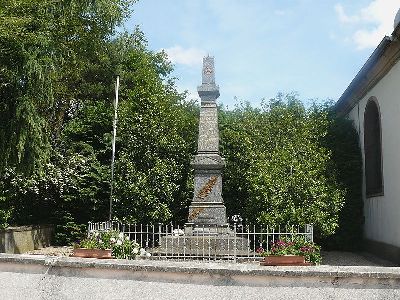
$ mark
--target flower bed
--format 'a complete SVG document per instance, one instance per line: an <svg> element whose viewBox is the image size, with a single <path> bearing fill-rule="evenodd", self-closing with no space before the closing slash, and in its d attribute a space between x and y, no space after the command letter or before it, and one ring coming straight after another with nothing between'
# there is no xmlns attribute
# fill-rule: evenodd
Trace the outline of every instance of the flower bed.
<svg viewBox="0 0 400 300"><path fill-rule="evenodd" d="M261 256L265 257L261 264L264 265L303 265L320 264L321 260L320 247L314 243L307 240L303 237L296 237L294 236L290 238L285 237L279 240L272 242L271 246L269 251L265 251L262 247L258 248L257 251ZM285 259L281 258L283 257L288 257Z"/></svg>
<svg viewBox="0 0 400 300"><path fill-rule="evenodd" d="M128 259L134 259L138 253L142 253L143 251L140 247L138 243L130 240L129 236L115 230L107 230L103 231L93 231L89 232L88 237L80 242L75 247L73 256L82 257L88 257L88 251L84 251L78 250L81 249L104 250L102 251L89 251L94 253L91 257L104 258L111 258L111 255L115 258ZM107 254L107 249L111 254Z"/></svg>

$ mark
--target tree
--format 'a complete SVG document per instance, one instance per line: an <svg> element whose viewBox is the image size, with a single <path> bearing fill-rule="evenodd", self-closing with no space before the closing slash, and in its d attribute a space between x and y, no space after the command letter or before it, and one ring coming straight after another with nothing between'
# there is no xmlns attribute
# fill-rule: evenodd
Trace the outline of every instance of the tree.
<svg viewBox="0 0 400 300"><path fill-rule="evenodd" d="M46 0L5 0L0 3L0 116L0 186L4 187L0 192L3 226L7 221L16 224L22 224L42 222L59 222L60 218L68 215L67 211L76 205L71 212L71 219L77 222L88 222L88 216L81 212L85 211L96 219L96 213L90 209L86 211L88 198L108 189L103 187L105 174L104 155L96 153L89 141L84 141L72 138L73 127L84 124L77 114L88 115L85 111L97 101L111 108L113 93L113 80L116 70L113 59L118 55L111 55L112 40L118 27L131 12L131 5L135 0L111 0L87 1L65 0L58 1ZM65 203L72 203L67 210ZM94 187L91 191L87 190L87 186ZM62 133L66 127L66 134ZM69 124L72 119L76 121Z"/></svg>
<svg viewBox="0 0 400 300"><path fill-rule="evenodd" d="M64 0L60 1L44 0L3 0L0 5L0 100L0 112L2 116L0 126L0 171L4 171L6 167L16 167L18 171L27 174L40 171L50 157L52 137L57 136L63 124L65 115L87 97L99 92L100 86L95 86L96 77L91 77L93 64L97 64L102 58L108 42L115 32L116 27L130 14L129 5L135 1L129 0L110 0L88 1Z"/></svg>
<svg viewBox="0 0 400 300"><path fill-rule="evenodd" d="M137 29L131 35L124 33L109 42L101 59L88 66L92 78L100 78L86 83L88 87L85 99L76 103L65 115L62 128L53 142L52 153L42 172L28 176L16 173L13 188L9 190L7 197L15 213L11 221L18 224L44 222L50 222L57 225L57 238L60 243L73 242L87 222L104 220L108 218L110 183L111 137L113 109L113 87L114 74L119 73L121 78L120 102L118 116L117 149L115 183L114 216L120 220L150 222L182 221L186 216L187 205L191 197L192 173L190 169L190 160L196 146L197 117L198 107L194 103L185 101L185 95L177 92L174 81L170 76L172 68L163 52L157 53L147 50L147 45L142 32ZM76 234L68 236L67 232L73 230ZM47 206L46 210L36 209ZM106 73L102 70L111 70Z"/></svg>
<svg viewBox="0 0 400 300"><path fill-rule="evenodd" d="M188 203L191 197L192 173L190 167L190 160L196 148L197 116L198 107L193 103L184 101L185 95L177 92L174 82L169 76L172 69L164 53L153 53L145 49L146 43L137 36L125 37L118 42L131 46L121 49L124 59L121 64L121 81L124 87L121 91L121 101L119 113L116 168L115 211L116 217L129 222L164 222L171 221L182 222L186 218Z"/></svg>
<svg viewBox="0 0 400 300"><path fill-rule="evenodd" d="M309 223L314 224L317 233L323 236L333 234L338 226L338 215L345 201L343 188L337 181L336 170L331 168L332 152L321 144L326 135L330 123L326 110L315 105L307 110L294 94L284 95L280 94L275 98L264 104L261 109L254 109L247 105L237 108L233 113L237 121L230 124L223 124L221 133L224 155L227 159L226 182L235 184L224 189L224 195L227 203L236 202L235 197L233 188L237 188L240 197L238 211L244 215L249 222L268 225L305 224Z"/></svg>

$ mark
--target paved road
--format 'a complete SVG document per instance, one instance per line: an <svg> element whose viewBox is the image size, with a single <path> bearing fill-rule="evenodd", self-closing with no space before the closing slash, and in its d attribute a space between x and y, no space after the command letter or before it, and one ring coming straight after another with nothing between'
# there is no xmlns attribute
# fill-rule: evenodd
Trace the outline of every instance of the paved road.
<svg viewBox="0 0 400 300"><path fill-rule="evenodd" d="M90 278L68 277L38 274L0 272L0 299L15 300L26 300L85 299L107 300L118 299L159 299L238 299L242 300L249 299L253 300L264 299L379 299L389 300L400 299L400 290L392 289L358 289L333 287L325 288L291 287L260 287L238 286L220 286L139 281L96 278Z"/></svg>

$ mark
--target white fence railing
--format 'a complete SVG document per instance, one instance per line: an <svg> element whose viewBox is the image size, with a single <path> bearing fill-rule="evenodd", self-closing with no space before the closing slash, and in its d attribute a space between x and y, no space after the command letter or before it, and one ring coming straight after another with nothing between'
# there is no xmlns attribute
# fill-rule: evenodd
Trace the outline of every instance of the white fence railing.
<svg viewBox="0 0 400 300"><path fill-rule="evenodd" d="M127 235L141 245L152 258L191 259L216 260L229 260L236 261L237 259L250 260L258 260L260 257L258 253L261 248L268 251L271 244L283 237L291 238L297 236L302 236L312 242L313 240L313 226L308 224L304 226L279 226L275 227L265 226L247 225L243 226L235 224L231 226L175 226L172 224L163 225L165 224L144 225L140 224L124 224L117 222L89 222L88 231L117 230Z"/></svg>

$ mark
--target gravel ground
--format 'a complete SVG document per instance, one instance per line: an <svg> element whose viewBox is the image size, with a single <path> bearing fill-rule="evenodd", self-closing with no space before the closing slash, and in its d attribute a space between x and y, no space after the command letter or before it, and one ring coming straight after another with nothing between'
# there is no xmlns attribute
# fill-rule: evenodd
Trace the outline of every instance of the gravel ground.
<svg viewBox="0 0 400 300"><path fill-rule="evenodd" d="M58 246L60 247L50 246L52 247L48 247L35 250L24 253L27 254L40 255L53 256L71 256L73 251L73 247L71 246Z"/></svg>
<svg viewBox="0 0 400 300"><path fill-rule="evenodd" d="M370 254L364 253L360 253L344 252L334 251L326 252L322 251L322 265L335 266L377 266L392 267L397 265L387 261L378 258ZM26 254L40 255L53 256L71 256L74 248L67 246L61 247L48 247L28 252Z"/></svg>

